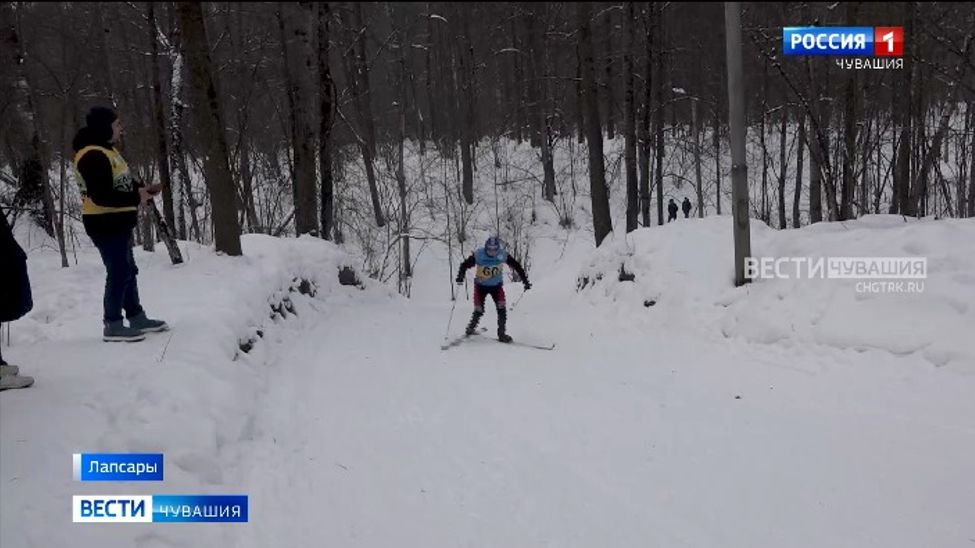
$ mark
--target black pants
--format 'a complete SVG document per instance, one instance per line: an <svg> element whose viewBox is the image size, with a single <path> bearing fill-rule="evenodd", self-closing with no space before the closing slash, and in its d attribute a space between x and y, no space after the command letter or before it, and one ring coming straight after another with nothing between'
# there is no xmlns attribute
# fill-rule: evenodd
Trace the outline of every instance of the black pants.
<svg viewBox="0 0 975 548"><path fill-rule="evenodd" d="M132 230L122 232L96 235L92 235L92 240L99 251L107 272L103 304L105 322L114 322L123 320L122 310L125 310L126 317L131 318L143 312L139 297L137 281L138 270L131 249Z"/></svg>

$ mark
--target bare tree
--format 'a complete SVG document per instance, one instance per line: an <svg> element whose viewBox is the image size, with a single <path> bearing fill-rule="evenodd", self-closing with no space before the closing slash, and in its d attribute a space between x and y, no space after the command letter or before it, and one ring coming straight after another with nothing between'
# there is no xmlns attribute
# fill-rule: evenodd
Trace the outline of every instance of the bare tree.
<svg viewBox="0 0 975 548"><path fill-rule="evenodd" d="M311 88L311 77L314 73L315 65L312 42L312 25L315 20L312 3L308 2L279 4L285 25L284 45L286 76L292 99L291 121L292 131L292 147L294 155L294 195L295 227L297 235L318 233L316 184L313 116L314 94Z"/></svg>
<svg viewBox="0 0 975 548"><path fill-rule="evenodd" d="M624 18L624 31L625 45L623 63L623 70L625 77L624 100L625 107L624 114L626 189L627 196L626 219L626 231L630 232L638 228L638 192L636 140L636 120L634 94L633 56L635 37L635 14L634 5L631 1L625 5L627 11Z"/></svg>
<svg viewBox="0 0 975 548"><path fill-rule="evenodd" d="M787 143L786 134L788 118L786 108L782 107L780 114L781 115L780 134L780 158L779 165L780 169L778 181L778 206L777 210L778 214L779 228L784 230L787 226L785 210L785 187L787 167Z"/></svg>
<svg viewBox="0 0 975 548"><path fill-rule="evenodd" d="M695 95L692 99L693 146L695 177L697 208L697 215L700 219L704 217L704 209L703 188L701 158L700 126L699 119L699 99Z"/></svg>
<svg viewBox="0 0 975 548"><path fill-rule="evenodd" d="M346 8L346 25L349 38L349 49L351 54L342 56L346 66L346 75L354 100L358 122L358 132L355 137L362 155L367 177L374 218L378 227L385 227L386 221L381 206L374 162L376 146L374 125L371 106L371 89L369 76L370 66L366 53L365 28L363 24L362 3L350 3Z"/></svg>
<svg viewBox="0 0 975 548"><path fill-rule="evenodd" d="M34 219L49 236L54 236L54 208L47 168L47 157L41 135L36 109L36 99L33 88L30 84L26 67L26 54L18 29L16 9L12 3L3 3L0 7L0 19L3 23L4 58L8 60L13 69L3 84L11 103L9 132L6 136L8 148L19 184L16 199L18 206L40 206L34 213Z"/></svg>
<svg viewBox="0 0 975 548"><path fill-rule="evenodd" d="M798 117L799 126L798 130L799 136L799 142L797 148L797 166L792 213L793 219L793 228L800 228L800 202L801 198L803 174L804 152L806 145L806 140L805 121L806 117L804 113L800 113Z"/></svg>
<svg viewBox="0 0 975 548"><path fill-rule="evenodd" d="M594 69L591 23L591 6L589 2L581 2L575 5L580 39L580 58L586 114L586 127L589 162L592 212L595 241L597 248L612 230L605 176L602 142L603 138L600 126L597 91Z"/></svg>
<svg viewBox="0 0 975 548"><path fill-rule="evenodd" d="M651 107L652 87L653 40L652 38L655 7L654 2L648 2L645 12L646 42L644 85L644 92L640 131L641 146L640 151L640 191L639 196L642 221L643 226L650 226L650 207L651 203L650 164L651 147L650 124L652 111Z"/></svg>
<svg viewBox="0 0 975 548"><path fill-rule="evenodd" d="M657 205L658 225L663 225L664 221L663 208L663 175L664 141L663 123L664 109L663 95L664 85L664 44L663 35L664 20L663 3L658 4L658 14L655 37L656 63L656 85L654 122L655 144L655 177L657 197Z"/></svg>
<svg viewBox="0 0 975 548"><path fill-rule="evenodd" d="M189 70L192 87L196 94L198 108L193 109L197 126L202 133L204 148L204 174L211 194L213 214L214 241L216 250L232 256L241 256L240 233L237 215L236 194L229 165L229 153L221 115L216 86L212 73L209 45L205 28L201 2L179 2L180 23L183 34L183 46Z"/></svg>
<svg viewBox="0 0 975 548"><path fill-rule="evenodd" d="M332 168L332 140L331 135L334 122L334 85L331 74L329 58L330 50L330 10L328 2L319 2L317 18L318 26L318 58L320 117L319 140L319 168L321 180L321 210L320 214L321 228L321 236L328 241L333 238L334 210L334 188Z"/></svg>

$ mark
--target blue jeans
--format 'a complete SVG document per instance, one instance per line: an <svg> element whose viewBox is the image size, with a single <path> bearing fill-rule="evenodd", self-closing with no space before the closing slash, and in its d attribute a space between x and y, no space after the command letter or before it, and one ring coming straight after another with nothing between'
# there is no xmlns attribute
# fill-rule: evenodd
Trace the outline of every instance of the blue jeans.
<svg viewBox="0 0 975 548"><path fill-rule="evenodd" d="M123 320L122 311L124 309L127 318L131 318L143 312L139 297L137 281L138 270L132 252L132 231L92 236L92 240L99 251L107 272L103 303L104 309L104 322L109 323Z"/></svg>

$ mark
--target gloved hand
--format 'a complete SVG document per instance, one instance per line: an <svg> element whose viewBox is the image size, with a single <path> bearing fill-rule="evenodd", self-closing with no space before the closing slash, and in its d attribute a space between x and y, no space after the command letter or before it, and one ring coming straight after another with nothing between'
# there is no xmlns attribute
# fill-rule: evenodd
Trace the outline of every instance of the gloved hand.
<svg viewBox="0 0 975 548"><path fill-rule="evenodd" d="M524 283L524 290L526 291L531 289L532 285L528 280L525 280Z"/></svg>
<svg viewBox="0 0 975 548"><path fill-rule="evenodd" d="M464 283L464 279L463 277L459 277L455 279L455 283L458 285L463 285Z"/></svg>

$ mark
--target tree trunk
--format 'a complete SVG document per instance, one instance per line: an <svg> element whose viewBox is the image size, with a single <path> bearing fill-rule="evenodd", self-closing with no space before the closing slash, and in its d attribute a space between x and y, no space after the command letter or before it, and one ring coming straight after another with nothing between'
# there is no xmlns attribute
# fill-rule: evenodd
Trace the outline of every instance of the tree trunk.
<svg viewBox="0 0 975 548"><path fill-rule="evenodd" d="M285 25L284 47L286 78L292 100L291 120L293 129L292 136L292 147L294 155L294 218L296 235L309 234L318 235L316 183L313 115L314 95L310 87L310 78L315 69L312 40L313 6L310 2L299 2L295 5L290 3L280 4Z"/></svg>
<svg viewBox="0 0 975 548"><path fill-rule="evenodd" d="M844 116L844 142L843 165L843 179L841 191L840 210L839 221L854 219L853 208L856 180L855 167L856 161L855 157L856 151L857 130L856 85L856 73L852 70L846 81L844 104L845 109Z"/></svg>
<svg viewBox="0 0 975 548"><path fill-rule="evenodd" d="M712 136L715 161L715 174L716 188L715 192L716 204L716 214L720 216L722 212L721 205L721 182L722 170L721 159L720 136L720 108L721 102L716 98L713 122L713 132Z"/></svg>
<svg viewBox="0 0 975 548"><path fill-rule="evenodd" d="M796 181L794 195L792 212L793 222L793 228L800 228L801 224L800 211L800 205L803 177L804 155L806 144L806 140L805 121L806 117L805 113L801 113L798 117L799 127L799 141L797 149L797 162Z"/></svg>
<svg viewBox="0 0 975 548"><path fill-rule="evenodd" d="M471 42L466 10L462 10L460 16L463 21L463 41L461 45L467 50L459 52L458 58L460 65L462 84L462 94L458 97L462 110L458 113L461 118L461 156L463 172L462 181L462 189L464 200L468 205L472 205L474 201L473 190L473 175L474 167L473 150L475 138L474 118L475 88L474 74L473 43ZM537 78L537 74L532 75Z"/></svg>
<svg viewBox="0 0 975 548"><path fill-rule="evenodd" d="M441 134L438 114L440 107L440 102L438 98L438 89L433 83L433 62L434 46L433 42L434 32L434 26L439 20L428 16L427 23L427 32L428 40L425 59L426 69L425 78L427 97L429 103L430 125L430 135L435 144L440 142ZM432 3L428 2L426 5L428 14L434 14L433 10Z"/></svg>
<svg viewBox="0 0 975 548"><path fill-rule="evenodd" d="M663 182L663 169L664 147L663 125L664 107L663 100L664 82L663 23L663 3L657 6L659 11L656 28L656 82L656 109L654 118L655 134L655 174L657 198L657 205L658 225L664 225Z"/></svg>
<svg viewBox="0 0 975 548"><path fill-rule="evenodd" d="M965 141L965 136L972 134L975 130L972 126L973 119L972 108L972 102L969 101L966 108L965 127L963 134L959 139L959 147L964 151L960 156L958 162L959 170L959 176L956 183L956 197L958 217L963 218L968 216L967 208L966 187L966 183L965 179L968 157L973 151L969 150Z"/></svg>
<svg viewBox="0 0 975 548"><path fill-rule="evenodd" d="M625 138L625 162L627 198L626 217L626 233L638 229L638 189L635 114L633 56L635 37L635 28L636 21L633 1L625 4L627 12L624 18L624 36L626 40L623 61L623 67L625 86L624 92L625 114L624 126Z"/></svg>
<svg viewBox="0 0 975 548"><path fill-rule="evenodd" d="M702 177L701 154L700 129L699 112L699 100L695 96L692 101L692 119L694 139L695 172L696 184L697 212L698 218L704 218L703 186Z"/></svg>
<svg viewBox="0 0 975 548"><path fill-rule="evenodd" d="M194 109L196 124L199 129L204 147L204 169L206 181L211 194L215 248L219 252L234 256L242 255L236 202L237 196L230 169L228 148L219 106L219 97L213 77L209 49L201 4L197 2L179 2L180 23L184 41L183 45L187 60L192 87L196 91L198 107Z"/></svg>
<svg viewBox="0 0 975 548"><path fill-rule="evenodd" d="M407 93L406 89L407 69L406 52L408 39L404 30L400 30L399 59L399 109L399 128L396 176L399 194L400 208L399 230L401 246L401 267L399 281L401 294L409 296L410 288L409 280L412 276L411 268L410 235L410 224L409 211L407 205L407 189L405 173L405 166L404 143L407 137L406 133Z"/></svg>
<svg viewBox="0 0 975 548"><path fill-rule="evenodd" d="M768 148L766 142L766 124L768 105L768 82L767 59L764 64L763 77L763 91L761 107L762 111L760 121L760 142L762 162L761 189L761 199L760 218L765 224L770 224L770 215L768 207Z"/></svg>
<svg viewBox="0 0 975 548"><path fill-rule="evenodd" d="M786 131L788 118L785 105L781 110L780 150L780 169L778 185L778 206L779 228L783 229L787 228L787 221L785 211L785 192L787 149Z"/></svg>
<svg viewBox="0 0 975 548"><path fill-rule="evenodd" d="M585 105L582 81L581 63L582 55L579 49L579 45L577 41L576 46L576 57L577 61L576 66L575 91L576 100L575 104L577 112L577 143L582 144L585 139ZM519 144L521 140L519 136Z"/></svg>
<svg viewBox="0 0 975 548"><path fill-rule="evenodd" d="M334 84L332 80L329 61L330 45L330 11L328 2L319 2L318 7L318 59L320 118L319 153L319 165L321 180L321 236L327 240L333 239L334 209L334 187L332 169L331 133L333 125Z"/></svg>
<svg viewBox="0 0 975 548"><path fill-rule="evenodd" d="M652 65L653 59L652 42L654 3L650 1L647 6L646 25L646 48L644 92L643 109L640 128L640 193L639 197L642 222L643 227L650 226L651 189L650 178L650 165L651 143L650 124L652 109L651 101L652 89Z"/></svg>
<svg viewBox="0 0 975 548"><path fill-rule="evenodd" d="M904 79L896 96L900 99L900 107L894 110L895 116L900 119L900 133L897 160L894 176L895 197L897 205L897 211L903 215L913 216L917 213L911 199L911 184L910 169L911 141L914 104L914 89L913 80L914 64L910 55L905 55L903 73ZM905 38L909 40L912 33L913 23L913 2L904 2Z"/></svg>
<svg viewBox="0 0 975 548"><path fill-rule="evenodd" d="M166 134L166 125L163 105L164 101L161 84L161 69L159 61L159 46L157 36L158 29L155 14L155 2L148 2L148 21L151 49L153 110L155 125L160 182L162 186L163 210L165 219L169 226L175 226L175 218L172 185L169 162L169 149Z"/></svg>
<svg viewBox="0 0 975 548"><path fill-rule="evenodd" d="M823 135L820 129L819 124L821 120L820 97L819 83L816 78L814 65L807 57L807 69L809 74L810 104L811 113L809 130L811 131L809 142L810 156L810 173L809 202L810 224L823 221L822 212L821 193L823 168L820 159L826 151L823 147L823 141L819 138Z"/></svg>
<svg viewBox="0 0 975 548"><path fill-rule="evenodd" d="M190 235L196 242L202 242L202 236L196 210L197 204L192 189L186 159L186 154L183 148L183 114L186 106L183 101L185 60L182 50L180 25L174 21L171 26L172 30L169 40L169 55L172 63L171 84L170 126L171 138L171 162L176 170L171 174L174 179L174 187L180 194L178 225L178 238L187 239L184 210L188 210L190 215Z"/></svg>
<svg viewBox="0 0 975 548"><path fill-rule="evenodd" d="M531 50L530 57L535 77L535 101L537 105L535 111L535 126L536 138L541 154L544 174L543 183L543 198L552 203L556 194L554 160L553 158L551 132L549 125L550 107L550 96L548 88L549 72L549 63L545 62L545 54L547 43L544 27L539 31L536 27L537 19L533 10L545 4L539 3L528 5L531 12L529 41ZM538 42L541 33L541 46Z"/></svg>
<svg viewBox="0 0 975 548"><path fill-rule="evenodd" d="M588 148L591 194L591 202L595 241L597 248L612 229L603 160L603 139L599 119L598 97L594 69L591 24L591 6L589 2L581 2L576 5L577 21L580 33L581 68L583 83L583 90L586 108L586 128Z"/></svg>
<svg viewBox="0 0 975 548"><path fill-rule="evenodd" d="M0 20L6 28L2 29L5 49L3 55L13 68L10 80L4 83L5 91L11 106L8 110L11 121L6 137L10 148L11 160L19 185L15 198L15 205L21 207L28 205L36 208L32 215L35 221L50 236L54 237L54 205L47 168L47 161L37 116L34 92L29 82L26 67L27 55L19 34L17 17L13 3L2 3L0 7Z"/></svg>
<svg viewBox="0 0 975 548"><path fill-rule="evenodd" d="M968 135L971 135L971 141L970 152L971 162L969 170L968 206L968 217L975 217L975 131L973 131ZM973 110L973 103L970 99L968 103L968 110ZM975 114L973 114L973 125L975 125Z"/></svg>
<svg viewBox="0 0 975 548"><path fill-rule="evenodd" d="M345 66L346 80L351 91L356 115L358 130L351 128L363 159L374 217L378 227L384 227L386 222L381 205L374 165L375 144L369 93L368 66L366 55L364 32L362 25L362 5L358 3L348 3L343 13L348 40L348 53L341 56Z"/></svg>
<svg viewBox="0 0 975 548"><path fill-rule="evenodd" d="M932 144L924 153L919 170L919 178L922 183L914 188L921 187L926 194L928 189L928 183L931 171L935 163L941 157L941 150L945 135L947 134L950 119L955 110L956 104L954 93L950 92L947 99L940 118L938 127L932 140ZM923 197L919 195L920 189L912 198L912 203L917 207L919 200Z"/></svg>
<svg viewBox="0 0 975 548"><path fill-rule="evenodd" d="M613 43L612 38L615 33L613 27L612 16L615 10L609 9L604 12L604 17L605 25L604 34L606 42L605 59L605 94L606 130L607 138L611 140L615 137L615 122L613 83L613 67L612 63L613 49Z"/></svg>

